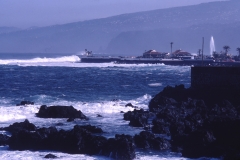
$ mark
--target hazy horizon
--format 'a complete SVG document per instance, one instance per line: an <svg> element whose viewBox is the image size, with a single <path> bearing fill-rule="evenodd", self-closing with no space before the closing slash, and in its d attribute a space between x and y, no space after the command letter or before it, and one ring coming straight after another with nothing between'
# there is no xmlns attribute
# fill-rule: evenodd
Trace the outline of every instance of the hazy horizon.
<svg viewBox="0 0 240 160"><path fill-rule="evenodd" d="M123 0L119 1L115 0L71 0L71 4L65 0L50 0L52 1L44 0L39 1L37 0L0 0L1 7L0 8L0 27L10 27L27 28L36 26L37 27L49 26L51 25L62 24L80 21L94 19L103 18L121 14L152 10L182 6L192 5L209 2L220 1L224 0L195 0L190 2L189 0L160 0Z"/></svg>

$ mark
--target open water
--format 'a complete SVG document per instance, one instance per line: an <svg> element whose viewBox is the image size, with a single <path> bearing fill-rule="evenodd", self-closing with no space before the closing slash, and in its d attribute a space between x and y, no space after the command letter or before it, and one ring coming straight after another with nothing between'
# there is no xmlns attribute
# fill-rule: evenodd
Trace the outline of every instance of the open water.
<svg viewBox="0 0 240 160"><path fill-rule="evenodd" d="M46 55L40 54L6 54L0 53L0 127L5 127L15 122L21 122L27 119L32 123L39 127L57 126L57 128L68 129L72 129L75 124L81 125L90 124L102 128L104 132L103 136L112 137L116 134L125 134L134 135L139 133L143 129L128 126L128 122L123 120L123 114L119 111L128 111L133 109L125 106L128 102L140 108L148 109L148 104L151 98L168 85L175 86L183 83L186 87L190 87L190 67L186 66L168 66L161 64L125 64L103 63L77 63L81 59L76 55L50 54ZM73 122L67 123L65 119L43 119L35 117L35 113L37 113L41 105L71 105L75 108L82 111L89 119L88 121L84 120L77 120ZM55 151L10 151L7 146L0 146L0 159L27 159L31 160L36 159L43 159L44 156L49 153L55 154L60 159L76 159L81 160L85 159L89 160L96 159L109 159L109 157L82 155L72 155ZM155 159L153 160L174 159L185 159L178 154L169 152L156 152L148 150L136 150L137 155L136 160ZM27 106L15 106L23 100L33 101L36 104ZM97 113L103 116L104 117L97 117ZM9 134L4 132L0 133Z"/></svg>

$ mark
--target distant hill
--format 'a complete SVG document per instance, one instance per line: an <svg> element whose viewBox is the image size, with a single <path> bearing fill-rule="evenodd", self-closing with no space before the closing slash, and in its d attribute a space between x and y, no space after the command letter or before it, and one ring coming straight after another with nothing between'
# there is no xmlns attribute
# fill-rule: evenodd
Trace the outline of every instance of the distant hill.
<svg viewBox="0 0 240 160"><path fill-rule="evenodd" d="M210 39L212 35L215 40L216 51L222 51L223 46L227 45L231 47L230 53L237 54L236 48L240 46L240 37L239 39L240 31L240 22L235 22L228 24L207 24L194 26L178 29L161 29L142 31L130 31L121 33L116 37L112 39L108 46L106 50L110 53L114 53L118 55L136 55L136 53L141 54L146 50L153 49L163 52L171 52L170 46L170 42L173 42L173 50L182 49L188 51L192 53L197 53L198 49L202 49L202 37L204 37L204 54L210 54Z"/></svg>
<svg viewBox="0 0 240 160"><path fill-rule="evenodd" d="M0 27L0 34L6 33L13 32L21 30L20 28L12 27Z"/></svg>
<svg viewBox="0 0 240 160"><path fill-rule="evenodd" d="M32 28L15 32L3 33L0 32L0 52L10 52L57 53L76 53L82 51L86 48L94 52L121 55L138 55L143 54L144 50L153 49L160 51L170 51L170 42L174 42L173 49L183 49L190 52L195 52L202 47L202 37L205 37L205 53L208 54L210 37L213 34L216 44L217 50L222 50L222 45L228 45L232 48L232 52L235 52L235 48L240 47L238 35L240 35L240 0L226 1L206 3L197 5L164 9L120 15L107 18L86 21L46 27Z"/></svg>

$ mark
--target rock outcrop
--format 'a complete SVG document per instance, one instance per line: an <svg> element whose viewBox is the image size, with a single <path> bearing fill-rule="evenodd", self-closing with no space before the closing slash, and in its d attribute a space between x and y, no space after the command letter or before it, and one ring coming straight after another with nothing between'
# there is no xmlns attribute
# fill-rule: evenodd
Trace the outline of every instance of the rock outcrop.
<svg viewBox="0 0 240 160"><path fill-rule="evenodd" d="M12 133L15 133L21 130L34 131L38 128L33 124L31 123L26 119L24 122L16 122L11 125L10 126L1 128L0 130L3 130L8 131Z"/></svg>
<svg viewBox="0 0 240 160"><path fill-rule="evenodd" d="M165 150L169 150L171 147L171 145L169 141L163 138L157 137L152 133L146 131L142 131L139 135L135 135L134 138L135 143L138 148L151 149L157 150L160 151Z"/></svg>
<svg viewBox="0 0 240 160"><path fill-rule="evenodd" d="M9 136L1 134L0 135L0 146L3 146L8 145Z"/></svg>
<svg viewBox="0 0 240 160"><path fill-rule="evenodd" d="M28 101L21 101L20 104L16 104L16 106L20 106L29 105L34 105L34 102Z"/></svg>
<svg viewBox="0 0 240 160"><path fill-rule="evenodd" d="M124 159L128 159L130 160L135 158L135 147L134 142L132 137L127 135L116 135L115 138L110 138L108 139L102 136L93 135L92 133L103 133L102 129L94 126L88 125L83 126L75 125L72 130L57 130L56 127L41 128L37 128L26 120L25 122L17 123L13 124L6 128L6 129L15 127L9 131L13 134L7 141L10 149L15 150L54 150L74 154L82 154L97 155L95 154L103 155L117 159L121 160ZM34 126L32 127L25 127L27 126Z"/></svg>
<svg viewBox="0 0 240 160"><path fill-rule="evenodd" d="M73 106L51 106L47 107L46 105L42 105L39 110L37 114L36 112L36 116L42 118L72 118L89 119L79 110L80 111L76 110Z"/></svg>
<svg viewBox="0 0 240 160"><path fill-rule="evenodd" d="M135 127L144 127L148 125L148 118L153 116L155 115L149 112L150 111L145 111L142 109L138 110L134 109L134 111L129 111L126 113L124 113L124 120L130 121L129 125Z"/></svg>
<svg viewBox="0 0 240 160"><path fill-rule="evenodd" d="M240 97L240 91L236 90L228 91L230 90L204 90L198 89L198 90L191 88L186 89L182 84L178 86L172 87L168 86L151 100L149 104L149 110L156 113L156 117L153 122L152 132L162 134L169 134L171 137L171 143L173 151L181 152L184 157L194 158L205 157L219 157L233 155L237 158L240 153L240 141L239 137L240 133Z"/></svg>

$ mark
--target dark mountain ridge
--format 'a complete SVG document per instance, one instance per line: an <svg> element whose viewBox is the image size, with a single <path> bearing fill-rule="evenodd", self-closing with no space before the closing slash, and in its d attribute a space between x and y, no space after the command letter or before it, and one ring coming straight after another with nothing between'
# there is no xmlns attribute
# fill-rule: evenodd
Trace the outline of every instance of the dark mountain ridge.
<svg viewBox="0 0 240 160"><path fill-rule="evenodd" d="M160 51L169 51L170 42L174 41L174 49L180 48L192 52L196 52L201 46L201 41L202 37L206 37L206 50L208 50L208 40L212 34L217 42L217 49L223 45L228 45L232 48L239 47L239 42L237 36L240 32L239 26L240 20L240 0L232 0L226 1L206 3L190 6L172 8L141 12L121 15L105 18L52 26L35 28L0 34L0 52L10 52L57 53L74 53L82 51L86 48L95 52L122 55L139 55L146 49L156 49Z"/></svg>
<svg viewBox="0 0 240 160"><path fill-rule="evenodd" d="M13 32L21 30L20 28L13 27L9 27L3 26L5 27L0 27L0 34Z"/></svg>

